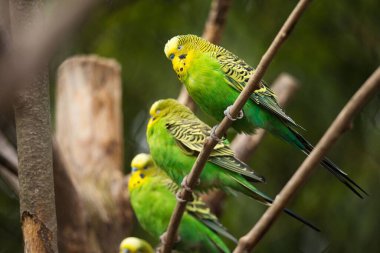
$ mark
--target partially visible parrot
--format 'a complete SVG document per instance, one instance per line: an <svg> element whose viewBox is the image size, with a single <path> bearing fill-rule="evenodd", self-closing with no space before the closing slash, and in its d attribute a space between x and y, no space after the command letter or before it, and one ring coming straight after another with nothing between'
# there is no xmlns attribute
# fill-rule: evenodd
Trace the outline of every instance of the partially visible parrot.
<svg viewBox="0 0 380 253"><path fill-rule="evenodd" d="M150 155L146 154L139 154L131 161L132 173L129 182L130 201L137 218L142 227L153 236L158 237L166 231L171 216L176 204L176 198L175 193L179 188L163 171L156 167ZM205 204L195 196L195 200L189 203L183 217L178 231L179 241L174 245L174 249L183 252L193 252L226 253L231 251L228 248L215 232L226 237L236 243L236 239L230 234L226 230L217 219L210 211Z"/></svg>
<svg viewBox="0 0 380 253"><path fill-rule="evenodd" d="M120 247L119 253L154 253L154 251L151 245L147 242L146 241L136 237L127 237L121 242Z"/></svg>
<svg viewBox="0 0 380 253"><path fill-rule="evenodd" d="M179 79L185 86L189 94L200 108L205 112L219 121L224 117L224 112L226 108L232 105L240 93L246 85L251 75L256 71L241 59L221 46L214 45L206 40L195 35L178 35L169 40L166 44L164 50L167 58L171 60L174 69ZM253 133L256 128L264 128L276 136L296 146L309 156L314 147L294 129L301 127L284 112L277 102L275 94L270 90L266 84L262 82L259 89L255 91L242 109L244 115L242 119L236 121L231 125L237 132ZM320 164L329 171L359 197L363 198L362 193L369 195L343 171L336 166L332 161L325 157Z"/></svg>
<svg viewBox="0 0 380 253"><path fill-rule="evenodd" d="M152 157L156 164L178 185L180 185L185 176L189 173L205 141L211 130L209 126L197 118L190 109L173 99L165 99L154 102L150 110L150 118L147 129L147 139ZM218 188L228 192L234 190L249 196L266 205L270 205L273 200L255 188L250 182L264 182L264 178L258 175L246 164L236 158L233 151L229 147L228 139L224 139L216 145L209 158L200 177L200 181L196 189L200 193L214 188ZM319 231L316 227L296 214L286 208L284 211L293 217L316 230Z"/></svg>

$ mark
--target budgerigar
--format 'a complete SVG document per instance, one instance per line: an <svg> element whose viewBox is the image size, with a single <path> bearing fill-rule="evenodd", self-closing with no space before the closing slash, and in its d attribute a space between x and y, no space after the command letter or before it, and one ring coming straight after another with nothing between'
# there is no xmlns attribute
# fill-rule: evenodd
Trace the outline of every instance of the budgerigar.
<svg viewBox="0 0 380 253"><path fill-rule="evenodd" d="M139 238L133 237L127 237L121 242L120 246L119 253L154 253L154 251L151 245L147 242L146 241Z"/></svg>
<svg viewBox="0 0 380 253"><path fill-rule="evenodd" d="M175 191L179 188L164 172L155 166L149 154L139 154L131 161L132 173L129 182L129 187L131 204L139 222L143 228L154 236L158 237L166 231L172 213L176 204ZM236 239L226 231L224 227L219 223L216 217L212 214L204 203L197 199L188 204L187 209L183 217L178 231L179 241L175 244L174 248L181 252L208 252L212 253L221 252L231 252L228 248L215 232L216 232L232 240L236 243Z"/></svg>
<svg viewBox="0 0 380 253"><path fill-rule="evenodd" d="M200 108L205 112L220 121L224 116L224 111L228 106L232 105L240 93L246 85L251 75L256 71L241 59L232 53L222 47L213 44L204 39L194 35L180 35L174 37L167 42L164 50L167 58L171 60L174 69L179 79L185 86L189 94ZM262 82L259 89L254 92L243 108L243 118L234 122L231 126L239 132L252 133L255 128L263 128L287 142L296 146L308 155L313 150L313 146L294 129L299 127L281 108L276 100L275 94ZM368 194L351 179L328 158L324 158L320 164L329 171L357 195L362 199L362 195L357 189L366 194Z"/></svg>
<svg viewBox="0 0 380 253"><path fill-rule="evenodd" d="M152 157L158 166L175 182L180 185L183 179L190 171L196 159L196 157L201 150L205 140L210 133L211 128L195 116L190 109L173 99L166 99L155 102L150 109L150 118L147 129L147 139ZM264 204L270 205L273 200L255 188L250 182L264 182L263 177L259 176L247 165L234 157L234 152L230 149L228 140L224 139L216 145L209 158L200 177L200 182L197 186L197 191L206 191L213 188L217 188L227 191L233 190L238 191L255 199ZM289 210L285 208L285 212L316 230L319 230L305 220Z"/></svg>

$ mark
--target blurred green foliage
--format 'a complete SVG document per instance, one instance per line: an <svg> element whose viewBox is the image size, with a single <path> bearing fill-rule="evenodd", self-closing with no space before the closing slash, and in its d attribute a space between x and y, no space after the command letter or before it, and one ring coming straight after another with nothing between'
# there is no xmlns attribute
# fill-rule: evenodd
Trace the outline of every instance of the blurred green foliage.
<svg viewBox="0 0 380 253"><path fill-rule="evenodd" d="M280 50L264 78L269 84L280 73L285 71L295 76L303 85L285 111L308 131L303 134L313 143L319 139L341 109L359 87L380 63L380 21L379 16L380 4L379 0L353 1L349 2L320 0L313 1L288 40ZM147 150L145 139L145 125L150 105L157 99L177 96L180 89L180 84L163 52L164 43L174 35L192 33L201 35L211 2L202 0L188 1L165 1L141 0L137 1L109 1L96 9L86 23L54 61L53 74L60 62L70 55L79 54L96 54L117 59L122 66L125 149L125 172L129 172L129 162L136 153ZM257 248L257 252L378 252L379 244L377 237L380 233L380 191L378 186L380 182L380 94L376 95L354 122L354 128L345 134L332 149L329 156L371 194L366 200L360 200L323 169L318 169L292 202L290 208L312 221L323 230L319 235L285 216L281 217ZM233 1L221 44L255 66L297 1L265 0ZM274 197L305 158L302 153L272 136L267 136L250 162L254 169L267 177L268 184L257 186ZM224 206L223 222L236 237L246 233L266 209L241 195L229 197ZM0 202L1 206L0 252L20 252L20 235L16 202L1 188ZM157 243L137 226L134 233ZM209 118L199 112L200 117L209 122ZM12 210L10 219L5 217Z"/></svg>

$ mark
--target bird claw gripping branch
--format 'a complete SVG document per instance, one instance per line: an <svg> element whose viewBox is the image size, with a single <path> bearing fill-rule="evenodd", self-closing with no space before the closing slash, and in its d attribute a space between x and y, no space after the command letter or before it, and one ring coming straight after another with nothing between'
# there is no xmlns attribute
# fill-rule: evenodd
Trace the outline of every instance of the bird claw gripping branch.
<svg viewBox="0 0 380 253"><path fill-rule="evenodd" d="M193 193L193 190L189 186L187 181L187 177L189 176L185 176L182 181L181 183L181 187L185 189L187 191L191 193ZM181 191L178 191L176 194L176 198L179 202L183 203L187 201L191 201L193 199L193 195L190 200L185 200L181 195ZM200 184L200 180L198 177L196 185Z"/></svg>
<svg viewBox="0 0 380 253"><path fill-rule="evenodd" d="M244 116L244 114L242 110L240 110L238 115L235 118L231 116L230 111L232 107L232 105L228 106L224 111L224 115L232 121L236 121L238 119L242 119Z"/></svg>
<svg viewBox="0 0 380 253"><path fill-rule="evenodd" d="M211 129L210 134L210 138L211 138L219 143L221 140L221 138L218 138L216 134L215 133L216 130L218 126L218 124L216 125Z"/></svg>
<svg viewBox="0 0 380 253"><path fill-rule="evenodd" d="M160 241L162 244L166 244L166 242L167 232L164 232L160 237ZM178 235L177 234L175 241L175 243L178 243L181 239L182 238Z"/></svg>
<svg viewBox="0 0 380 253"><path fill-rule="evenodd" d="M192 193L193 191L188 185L187 176L188 178L187 174L183 179L181 183L181 187L182 187L187 191Z"/></svg>
<svg viewBox="0 0 380 253"><path fill-rule="evenodd" d="M181 191L178 191L175 196L176 196L177 201L181 203L187 202L186 201L186 200L182 198L181 193Z"/></svg>

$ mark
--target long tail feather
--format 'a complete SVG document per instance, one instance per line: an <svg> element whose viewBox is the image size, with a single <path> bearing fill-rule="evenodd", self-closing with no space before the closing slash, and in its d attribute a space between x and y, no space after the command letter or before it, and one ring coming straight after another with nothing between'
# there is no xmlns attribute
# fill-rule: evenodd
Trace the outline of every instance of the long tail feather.
<svg viewBox="0 0 380 253"><path fill-rule="evenodd" d="M321 165L325 168L331 173L340 181L345 185L354 193L360 198L363 199L363 197L362 193L363 193L368 196L368 193L348 176L348 174L343 171L329 159L326 157L321 161ZM314 148L307 140L295 131L289 128L291 131L302 145L302 146L298 144L297 146L307 155L311 153Z"/></svg>
<svg viewBox="0 0 380 253"><path fill-rule="evenodd" d="M286 208L284 208L283 211L292 217L299 221L308 226L314 230L318 232L320 232L320 229L314 225L310 222L305 219L292 211ZM273 202L273 200L269 198L267 198L267 205L271 205Z"/></svg>
<svg viewBox="0 0 380 253"><path fill-rule="evenodd" d="M313 229L318 232L320 232L320 229L300 216L290 210L285 208L283 211L289 215L303 223Z"/></svg>
<svg viewBox="0 0 380 253"><path fill-rule="evenodd" d="M231 234L220 224L220 225L213 222L209 220L201 220L205 225L217 233L221 235L230 240L236 244L238 243L238 240Z"/></svg>
<svg viewBox="0 0 380 253"><path fill-rule="evenodd" d="M244 187L242 188L237 188L235 189L251 197L261 203L265 205L270 206L273 202L273 200L269 197L263 193L258 190L251 184L248 181L239 179L236 175L231 175L232 179L233 178L239 183L240 187ZM284 208L284 212L316 231L320 232L320 230L315 226L300 216L296 214L288 209Z"/></svg>

